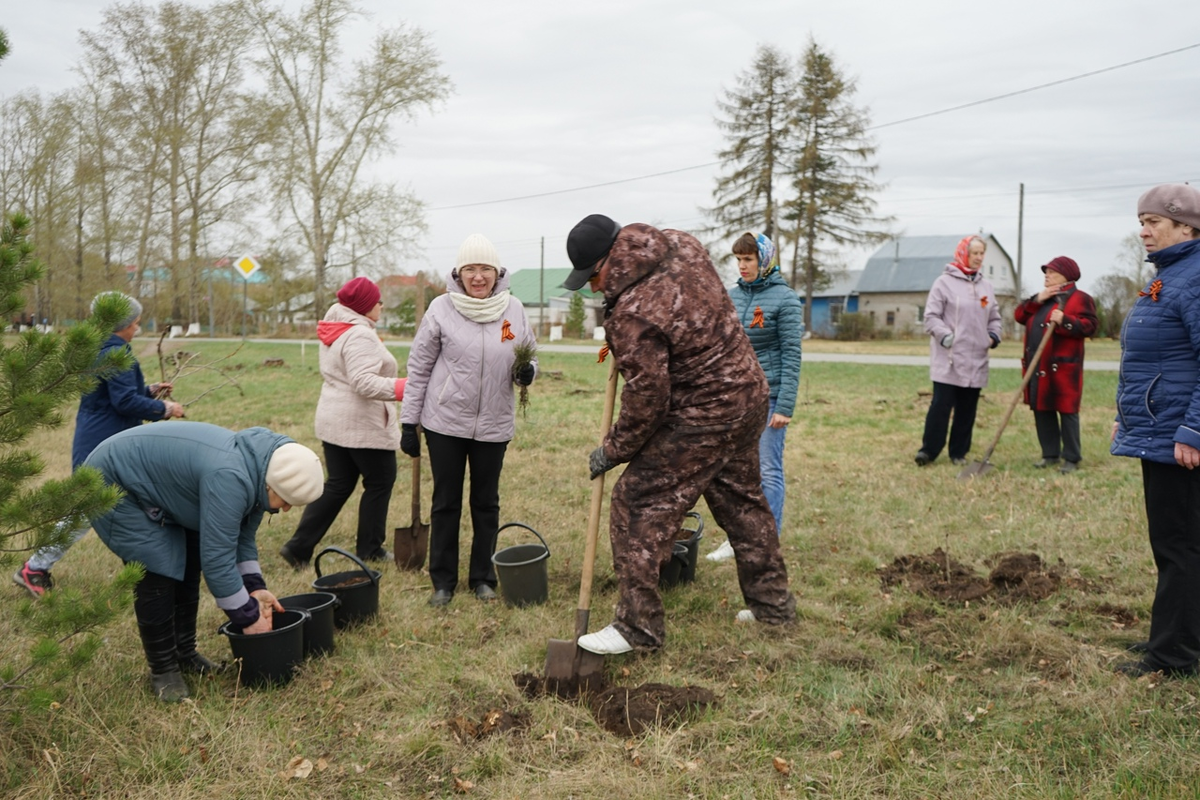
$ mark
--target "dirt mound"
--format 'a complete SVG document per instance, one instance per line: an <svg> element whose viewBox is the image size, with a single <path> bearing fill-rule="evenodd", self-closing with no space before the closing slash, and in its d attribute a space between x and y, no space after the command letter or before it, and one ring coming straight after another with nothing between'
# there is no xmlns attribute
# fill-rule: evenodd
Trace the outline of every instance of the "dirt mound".
<svg viewBox="0 0 1200 800"><path fill-rule="evenodd" d="M588 695L589 706L600 725L611 732L622 736L635 735L655 726L675 726L689 718L693 713L699 712L715 703L715 696L710 690L700 687L674 687L664 684L648 683L632 688L612 687L598 694Z"/></svg>
<svg viewBox="0 0 1200 800"><path fill-rule="evenodd" d="M587 687L581 687L570 681L557 681L526 673L514 675L515 684L529 697L553 696L566 700L580 699L589 709L602 728L621 736L635 735L655 726L676 727L694 714L716 703L716 697L710 690L698 686L677 687L656 683L648 683L632 688L599 684L594 681Z"/></svg>
<svg viewBox="0 0 1200 800"><path fill-rule="evenodd" d="M445 724L460 743L482 739L494 734L527 728L530 717L525 713L492 708L485 710L474 715L477 719L460 716L446 720Z"/></svg>
<svg viewBox="0 0 1200 800"><path fill-rule="evenodd" d="M987 597L1004 602L1026 600L1037 602L1049 598L1064 581L1062 562L1049 569L1037 554L1013 552L995 554L985 561L993 568L986 579L971 568L949 557L940 547L928 555L900 555L889 565L878 570L884 590L901 585L916 593L945 602L968 602Z"/></svg>

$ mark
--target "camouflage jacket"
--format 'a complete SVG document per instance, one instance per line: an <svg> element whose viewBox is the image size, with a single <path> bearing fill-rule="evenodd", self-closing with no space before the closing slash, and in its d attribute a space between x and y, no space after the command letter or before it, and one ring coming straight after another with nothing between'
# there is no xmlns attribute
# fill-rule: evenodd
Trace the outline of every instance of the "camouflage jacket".
<svg viewBox="0 0 1200 800"><path fill-rule="evenodd" d="M768 392L768 383L725 289L703 245L691 235L675 230L660 230L645 224L625 225L609 254L603 291L606 305L605 334L624 382L619 417L603 442L605 455L615 463L627 463L662 425L699 432L728 430L749 414L765 414Z"/></svg>

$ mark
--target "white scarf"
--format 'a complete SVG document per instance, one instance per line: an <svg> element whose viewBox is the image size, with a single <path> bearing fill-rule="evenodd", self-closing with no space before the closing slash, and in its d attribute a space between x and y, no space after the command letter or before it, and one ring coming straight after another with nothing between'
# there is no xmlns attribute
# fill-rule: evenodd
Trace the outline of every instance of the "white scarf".
<svg viewBox="0 0 1200 800"><path fill-rule="evenodd" d="M489 323L498 320L508 307L510 296L510 290L503 290L487 298L479 299L455 292L449 293L450 299L460 313L467 318L478 323Z"/></svg>

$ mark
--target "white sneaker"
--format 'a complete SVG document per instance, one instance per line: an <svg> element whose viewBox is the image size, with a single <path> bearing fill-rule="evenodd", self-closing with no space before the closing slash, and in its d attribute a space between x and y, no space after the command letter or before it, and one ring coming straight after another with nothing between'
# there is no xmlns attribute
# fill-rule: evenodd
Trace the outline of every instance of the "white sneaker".
<svg viewBox="0 0 1200 800"><path fill-rule="evenodd" d="M633 651L632 647L618 630L612 624L599 631L579 637L577 641L578 646L590 652L602 655L614 655L627 653Z"/></svg>
<svg viewBox="0 0 1200 800"><path fill-rule="evenodd" d="M736 622L744 623L755 622L756 618L750 609L743 609L736 614Z"/></svg>
<svg viewBox="0 0 1200 800"><path fill-rule="evenodd" d="M734 550L728 540L705 557L712 562L722 562L735 558Z"/></svg>

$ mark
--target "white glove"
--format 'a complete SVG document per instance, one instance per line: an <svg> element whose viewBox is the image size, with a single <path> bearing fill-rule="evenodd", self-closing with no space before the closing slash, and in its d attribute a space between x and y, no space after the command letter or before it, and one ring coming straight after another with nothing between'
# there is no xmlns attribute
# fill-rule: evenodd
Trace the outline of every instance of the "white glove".
<svg viewBox="0 0 1200 800"><path fill-rule="evenodd" d="M945 335L941 338L940 343L943 348L949 349L952 347L955 337L954 333L950 333Z"/></svg>

